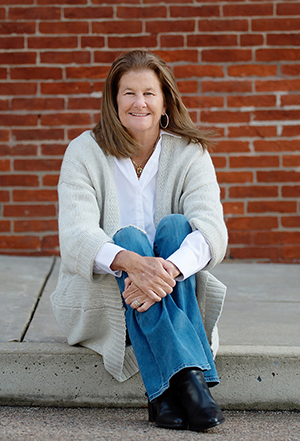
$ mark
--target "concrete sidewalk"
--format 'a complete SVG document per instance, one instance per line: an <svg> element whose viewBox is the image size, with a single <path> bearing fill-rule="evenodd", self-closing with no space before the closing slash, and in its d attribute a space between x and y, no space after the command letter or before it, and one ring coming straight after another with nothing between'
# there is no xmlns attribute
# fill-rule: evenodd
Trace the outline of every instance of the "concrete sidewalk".
<svg viewBox="0 0 300 441"><path fill-rule="evenodd" d="M146 405L143 384L139 374L124 383L118 383L104 369L101 356L88 349L68 346L54 319L48 298L56 285L60 260L52 257L32 257L0 256L0 300L2 304L0 311L0 404L9 405L78 406L99 406L132 407ZM213 270L213 274L228 286L228 290L223 313L219 323L220 339L220 349L216 360L221 384L212 390L213 395L223 409L287 410L300 409L300 270L300 265L261 264L224 262Z"/></svg>

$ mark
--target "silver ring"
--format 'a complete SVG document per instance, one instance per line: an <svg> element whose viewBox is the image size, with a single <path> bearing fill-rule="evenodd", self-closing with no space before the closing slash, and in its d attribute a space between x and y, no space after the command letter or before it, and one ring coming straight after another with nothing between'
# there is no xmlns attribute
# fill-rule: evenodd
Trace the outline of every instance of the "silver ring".
<svg viewBox="0 0 300 441"><path fill-rule="evenodd" d="M140 302L136 299L133 301L133 304L137 307L141 306Z"/></svg>

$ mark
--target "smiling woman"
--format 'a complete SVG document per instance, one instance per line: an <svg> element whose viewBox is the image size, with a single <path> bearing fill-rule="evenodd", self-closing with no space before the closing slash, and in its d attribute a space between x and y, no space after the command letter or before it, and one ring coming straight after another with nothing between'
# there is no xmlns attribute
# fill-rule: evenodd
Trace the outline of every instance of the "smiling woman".
<svg viewBox="0 0 300 441"><path fill-rule="evenodd" d="M206 271L222 261L226 250L227 235L220 198L220 192L212 162L206 148L210 142L209 138L196 128L181 100L175 80L164 61L156 55L143 51L132 51L119 57L113 64L106 80L102 99L101 118L94 130L85 132L69 144L64 157L58 186L59 200L59 228L61 256L62 260L58 285L51 298L54 313L70 344L80 344L101 353L106 369L119 381L124 381L140 370L149 401L149 419L161 427L201 431L224 422L222 411L212 397L208 388L220 383L213 358L218 348L217 322L221 313L226 287Z"/></svg>

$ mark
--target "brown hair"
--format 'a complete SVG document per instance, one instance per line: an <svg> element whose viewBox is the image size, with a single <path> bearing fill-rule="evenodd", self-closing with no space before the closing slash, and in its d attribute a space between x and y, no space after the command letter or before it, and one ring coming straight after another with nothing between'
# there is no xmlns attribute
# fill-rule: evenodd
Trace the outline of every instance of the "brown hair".
<svg viewBox="0 0 300 441"><path fill-rule="evenodd" d="M102 98L101 111L101 118L93 130L94 137L105 154L110 154L117 157L130 157L134 156L140 146L131 136L124 126L120 122L118 115L117 96L120 78L125 73L131 70L150 69L154 71L160 80L169 118L169 125L165 130L177 135L188 138L190 142L200 143L204 150L212 144L209 139L213 134L212 132L199 130L195 125L191 119L188 112L181 99L175 78L165 62L157 55L153 53L141 50L133 50L117 58L112 65L105 82Z"/></svg>

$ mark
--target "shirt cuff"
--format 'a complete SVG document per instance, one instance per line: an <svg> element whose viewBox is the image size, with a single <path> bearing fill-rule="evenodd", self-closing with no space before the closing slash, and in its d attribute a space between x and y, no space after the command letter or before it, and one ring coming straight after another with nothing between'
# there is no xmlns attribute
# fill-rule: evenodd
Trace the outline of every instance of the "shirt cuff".
<svg viewBox="0 0 300 441"><path fill-rule="evenodd" d="M121 277L123 271L112 271L110 266L118 253L124 250L124 248L109 242L107 242L101 246L96 255L94 262L94 274L110 274L116 277Z"/></svg>
<svg viewBox="0 0 300 441"><path fill-rule="evenodd" d="M211 255L210 248L201 232L197 230L189 234L182 243L179 249L172 254L167 260L172 262L179 270L182 273L174 280L178 281L182 281L186 279L197 272L203 269L208 263L211 259Z"/></svg>

